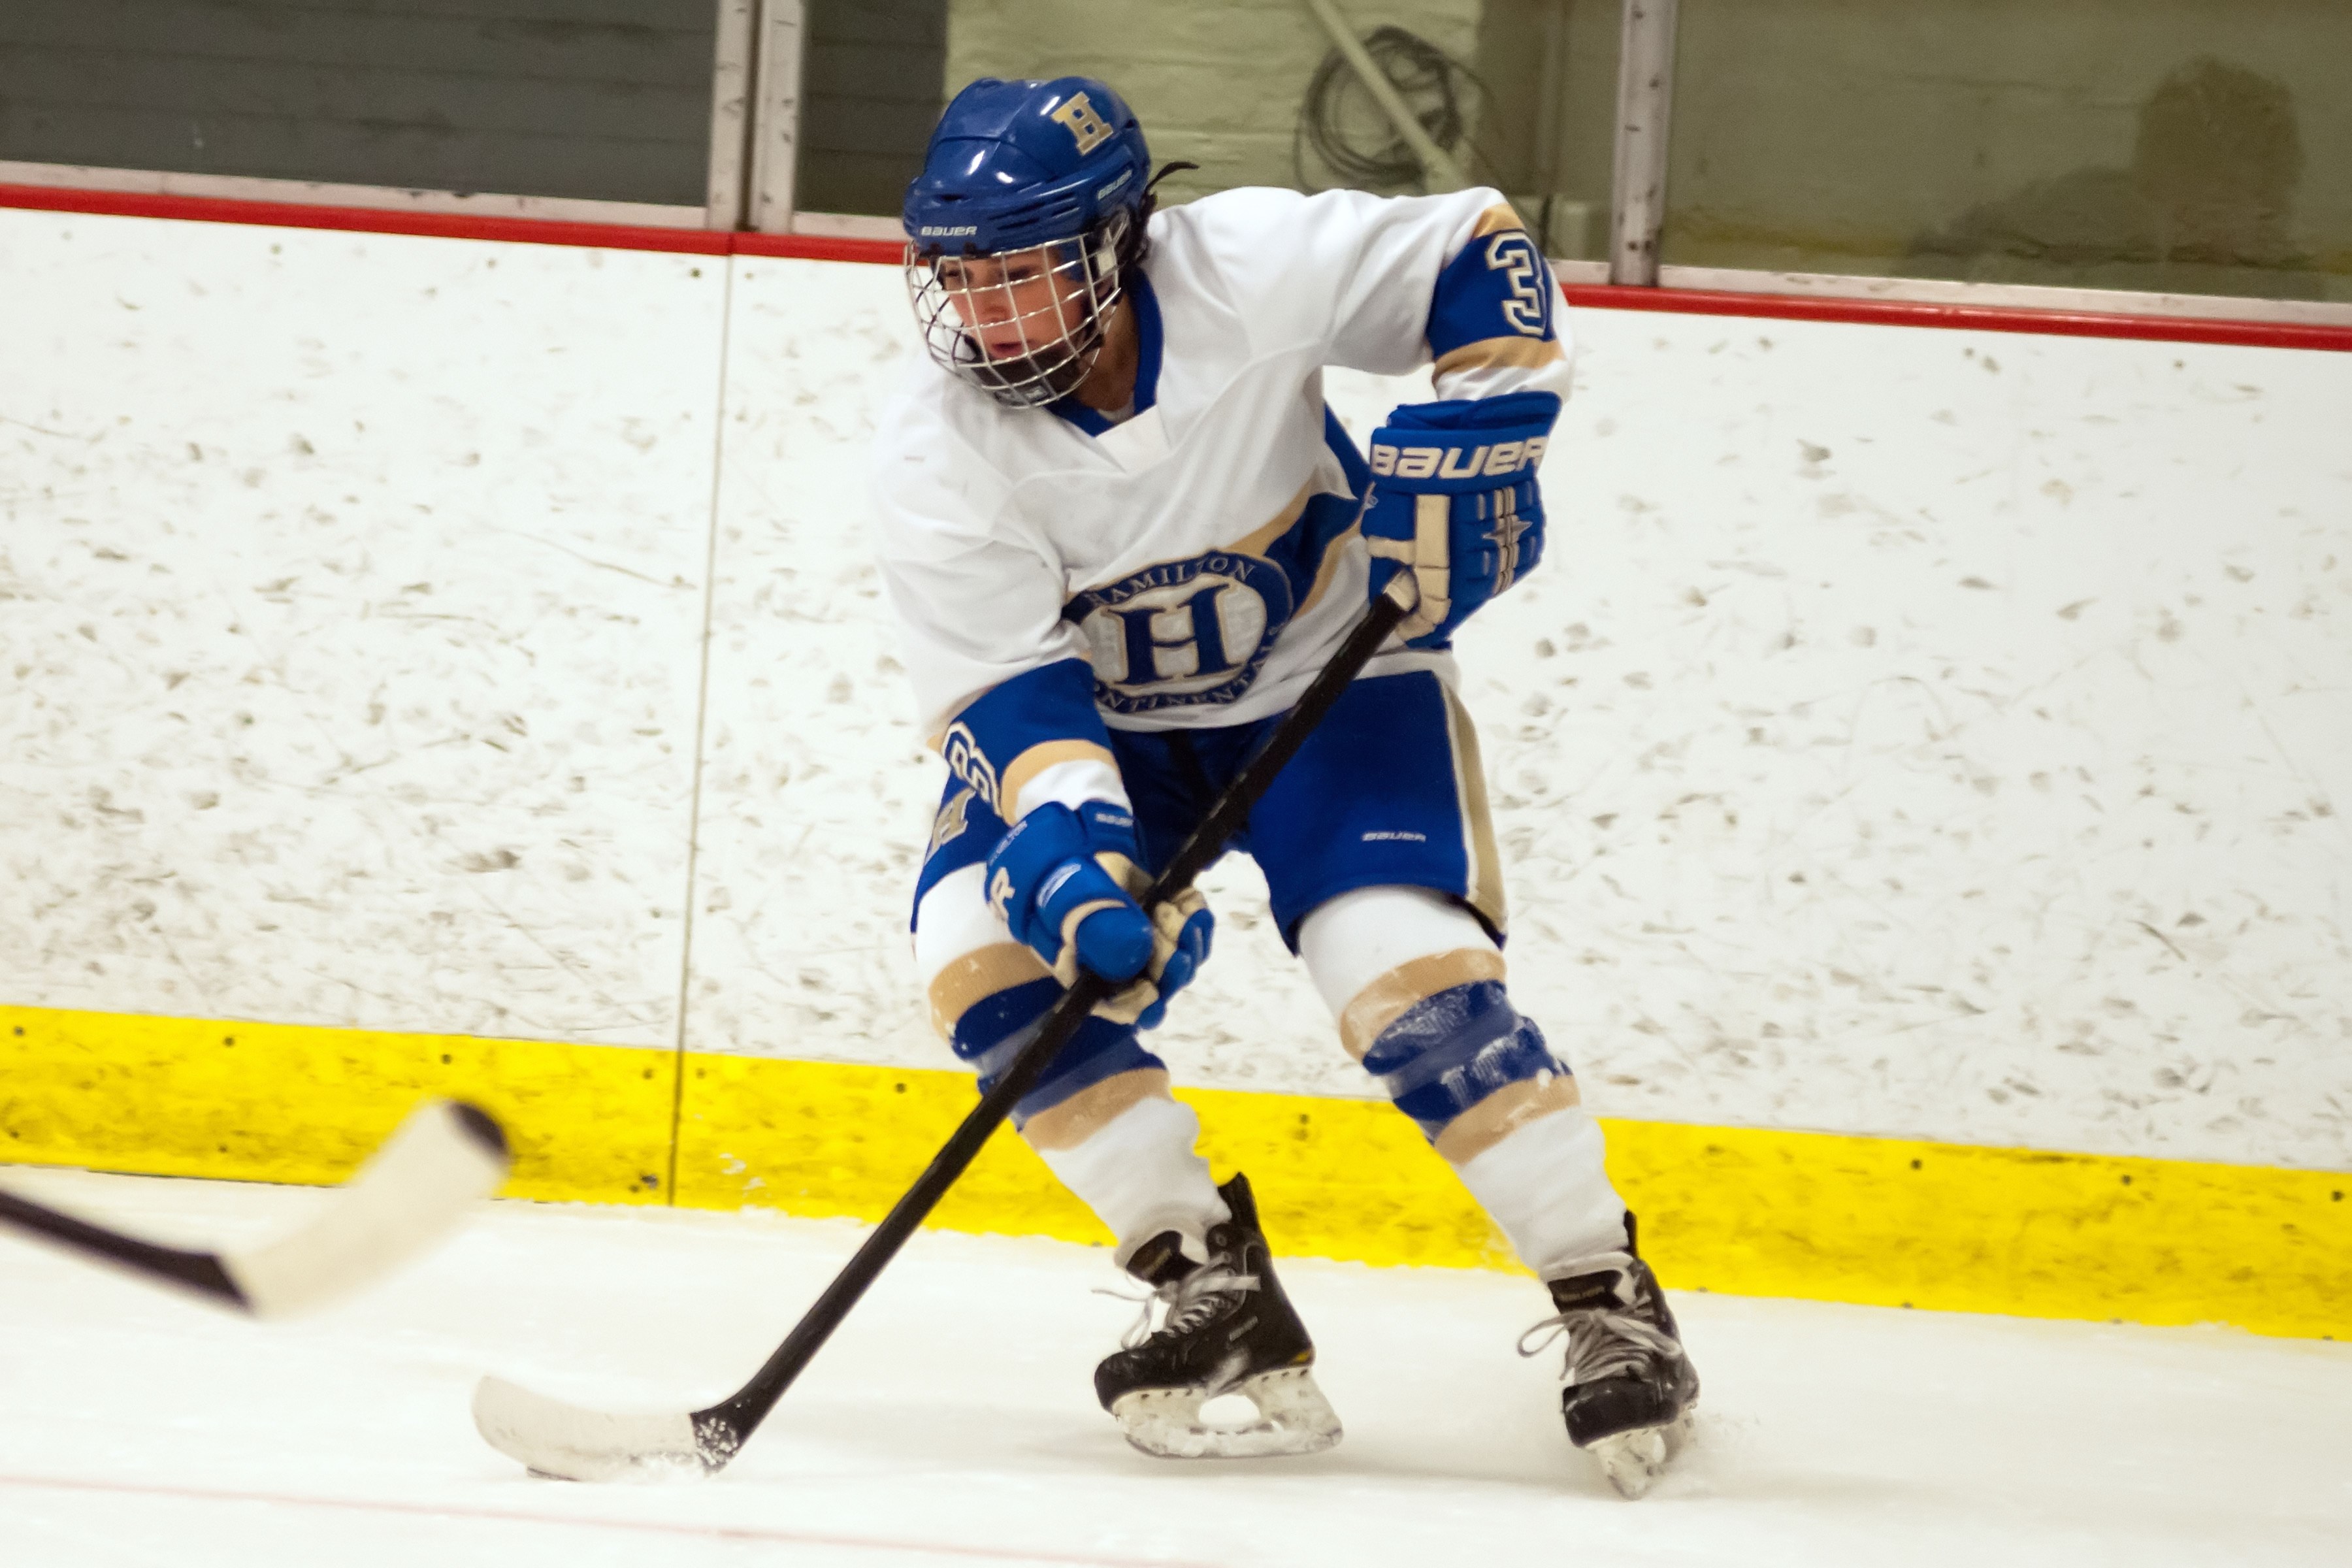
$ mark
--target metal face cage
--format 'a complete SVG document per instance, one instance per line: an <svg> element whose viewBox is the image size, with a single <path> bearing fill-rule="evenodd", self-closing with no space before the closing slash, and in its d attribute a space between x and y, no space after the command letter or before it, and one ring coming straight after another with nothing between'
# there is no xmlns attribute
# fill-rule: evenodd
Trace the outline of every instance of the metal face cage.
<svg viewBox="0 0 2352 1568"><path fill-rule="evenodd" d="M1010 408L1042 407L1068 395L1085 379L1102 346L1108 313L1120 295L1119 240L1129 221L1123 213L1080 237L989 255L924 257L911 242L906 255L905 274L912 308L927 350L934 362Z"/></svg>

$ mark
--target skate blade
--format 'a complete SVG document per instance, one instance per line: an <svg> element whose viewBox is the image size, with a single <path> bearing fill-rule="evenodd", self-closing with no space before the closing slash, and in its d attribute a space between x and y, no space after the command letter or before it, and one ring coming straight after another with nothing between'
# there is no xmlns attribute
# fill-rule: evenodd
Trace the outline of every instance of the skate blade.
<svg viewBox="0 0 2352 1568"><path fill-rule="evenodd" d="M1594 1441L1587 1450L1598 1459L1608 1480L1622 1496L1635 1500L1646 1494L1675 1458L1687 1446L1694 1420L1694 1410L1686 1407L1675 1419L1662 1426L1631 1430Z"/></svg>
<svg viewBox="0 0 2352 1568"><path fill-rule="evenodd" d="M1311 1454L1333 1447L1343 1435L1340 1422L1307 1366L1260 1373L1228 1390L1182 1389L1137 1390L1115 1400L1110 1411L1130 1445L1146 1453L1167 1458L1244 1458ZM1243 1395L1257 1409L1257 1421L1232 1429L1203 1425L1200 1412L1208 1400L1228 1393Z"/></svg>

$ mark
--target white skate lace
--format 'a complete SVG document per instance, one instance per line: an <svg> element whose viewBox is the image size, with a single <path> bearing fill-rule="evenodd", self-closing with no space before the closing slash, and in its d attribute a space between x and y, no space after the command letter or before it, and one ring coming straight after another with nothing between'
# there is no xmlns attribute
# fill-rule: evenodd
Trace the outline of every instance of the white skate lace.
<svg viewBox="0 0 2352 1568"><path fill-rule="evenodd" d="M1255 1274L1244 1274L1225 1264L1213 1262L1198 1267L1181 1279L1139 1296L1118 1290L1098 1289L1095 1292L1139 1304L1138 1321L1120 1336L1122 1349L1138 1349L1154 1336L1152 1319L1154 1306L1164 1306L1165 1314L1157 1331L1181 1334L1204 1323L1216 1309L1215 1297L1257 1289L1260 1281Z"/></svg>
<svg viewBox="0 0 2352 1568"><path fill-rule="evenodd" d="M1685 1353L1676 1340L1628 1310L1580 1306L1536 1323L1520 1337L1517 1349L1521 1356L1535 1357L1565 1334L1568 1342L1563 1378L1571 1384L1592 1382L1622 1373L1642 1371L1645 1354L1673 1360Z"/></svg>

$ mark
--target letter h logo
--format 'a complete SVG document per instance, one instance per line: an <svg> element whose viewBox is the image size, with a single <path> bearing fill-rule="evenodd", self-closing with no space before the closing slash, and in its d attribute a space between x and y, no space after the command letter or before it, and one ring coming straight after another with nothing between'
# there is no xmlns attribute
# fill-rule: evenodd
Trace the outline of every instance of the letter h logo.
<svg viewBox="0 0 2352 1568"><path fill-rule="evenodd" d="M1122 629L1126 665L1124 685L1136 686L1162 680L1222 674L1234 668L1225 648L1217 600L1227 585L1218 584L1201 588L1181 603L1166 608L1139 607L1115 611ZM1162 669L1160 654L1189 648L1194 653L1192 669ZM1174 637L1161 637L1157 626L1163 617L1183 617L1183 629Z"/></svg>
<svg viewBox="0 0 2352 1568"><path fill-rule="evenodd" d="M1076 141L1077 153L1083 157L1116 132L1094 108L1087 93L1080 91L1051 111L1051 118L1070 131Z"/></svg>

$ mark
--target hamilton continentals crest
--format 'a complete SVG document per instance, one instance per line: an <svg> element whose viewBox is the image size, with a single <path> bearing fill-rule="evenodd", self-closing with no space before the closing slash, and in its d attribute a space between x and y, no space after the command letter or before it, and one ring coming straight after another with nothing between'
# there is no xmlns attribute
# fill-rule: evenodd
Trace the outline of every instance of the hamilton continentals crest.
<svg viewBox="0 0 2352 1568"><path fill-rule="evenodd" d="M1295 608L1291 585L1284 572L1268 561L1233 551L1217 551L1186 561L1155 564L1112 584L1082 592L1065 607L1064 617L1076 624L1088 642L1099 703L1114 713L1140 714L1171 707L1232 703L1252 685Z"/></svg>

